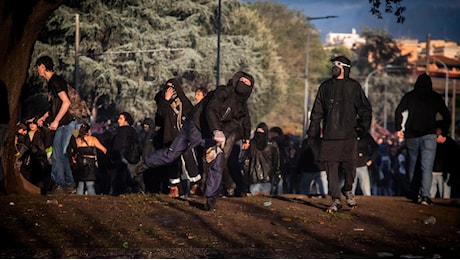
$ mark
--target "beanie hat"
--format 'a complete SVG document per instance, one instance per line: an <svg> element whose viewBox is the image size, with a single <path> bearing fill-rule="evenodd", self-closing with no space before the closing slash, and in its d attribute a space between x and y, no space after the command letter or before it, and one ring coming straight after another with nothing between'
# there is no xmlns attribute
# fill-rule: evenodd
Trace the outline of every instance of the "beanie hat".
<svg viewBox="0 0 460 260"><path fill-rule="evenodd" d="M146 118L143 120L143 124L149 125L150 127L154 127L154 120L151 118Z"/></svg>

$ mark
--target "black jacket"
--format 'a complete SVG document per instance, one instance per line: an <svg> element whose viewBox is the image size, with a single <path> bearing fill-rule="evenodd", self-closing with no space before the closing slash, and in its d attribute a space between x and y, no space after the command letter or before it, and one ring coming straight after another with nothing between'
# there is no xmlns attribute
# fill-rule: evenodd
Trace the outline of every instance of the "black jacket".
<svg viewBox="0 0 460 260"><path fill-rule="evenodd" d="M358 154L357 158L356 167L360 167L365 166L368 161L370 160L375 163L378 153L378 145L375 141L373 137L367 132L361 137L359 137L357 146Z"/></svg>
<svg viewBox="0 0 460 260"><path fill-rule="evenodd" d="M162 137L164 145L169 146L175 138L180 130L185 119L187 114L192 110L193 106L190 100L186 96L183 90L179 81L173 78L174 79L169 79L166 83L170 82L172 83L178 97L170 99L169 101L165 100L165 89L161 90L155 97L155 100L157 104L156 120L155 121L156 125L161 127L163 136Z"/></svg>
<svg viewBox="0 0 460 260"><path fill-rule="evenodd" d="M227 137L231 133L237 133L237 138L242 139L249 139L251 128L249 110L247 104L247 100L254 86L254 80L251 75L241 71L236 73L230 81L226 85L222 85L207 94L205 98L194 107L189 115L190 119L194 122L196 126L201 132L204 138L211 138L214 130L222 130ZM247 77L251 82L249 92L244 95L240 95L237 91L236 87L240 77Z"/></svg>
<svg viewBox="0 0 460 260"><path fill-rule="evenodd" d="M112 140L110 152L110 158L112 162L115 162L119 160L123 157L125 151L125 147L127 142L128 137L133 137L134 140L137 140L137 133L135 129L131 126L122 126L118 128L117 127L116 134L113 136Z"/></svg>
<svg viewBox="0 0 460 260"><path fill-rule="evenodd" d="M451 137L447 136L445 143L437 143L435 159L433 167L433 172L439 172L455 174L460 174L460 164L458 161L460 157L460 148L458 145Z"/></svg>
<svg viewBox="0 0 460 260"><path fill-rule="evenodd" d="M395 130L399 132L402 128L403 116L403 112L407 111L408 115L404 130L404 134L405 138L414 138L436 133L436 115L437 113L441 114L442 118L443 129L448 129L451 121L448 109L441 95L432 90L432 82L430 77L424 73L418 77L413 90L405 94L401 100L395 111Z"/></svg>
<svg viewBox="0 0 460 260"><path fill-rule="evenodd" d="M298 166L299 172L317 172L324 171L325 167L323 163L319 161L320 141L317 137L312 139L304 139L302 144L300 157L298 161Z"/></svg>
<svg viewBox="0 0 460 260"><path fill-rule="evenodd" d="M310 126L307 132L308 137L319 138L321 135L321 121L322 123L323 139L328 140L335 140L352 139L357 137L356 128L360 128L365 132L369 130L372 116L372 108L359 83L351 78L337 79L334 78L324 81L320 86L315 100L313 106L310 119Z"/></svg>
<svg viewBox="0 0 460 260"><path fill-rule="evenodd" d="M281 175L279 150L276 142L268 139L268 128L265 123L261 123L256 127L263 129L265 133L260 133L256 132L253 139L251 139L249 148L243 156L243 170L249 185L259 183L273 182L280 173Z"/></svg>

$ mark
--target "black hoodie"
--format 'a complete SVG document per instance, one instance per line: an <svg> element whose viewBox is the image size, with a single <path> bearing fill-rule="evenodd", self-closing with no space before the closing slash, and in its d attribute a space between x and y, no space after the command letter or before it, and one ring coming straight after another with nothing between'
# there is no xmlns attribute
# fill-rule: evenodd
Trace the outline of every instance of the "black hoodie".
<svg viewBox="0 0 460 260"><path fill-rule="evenodd" d="M399 132L402 128L403 112L408 111L408 116L405 125L404 134L405 138L414 138L436 133L436 115L439 113L442 117L442 124L448 127L451 121L448 109L441 95L432 90L432 82L430 76L424 73L418 77L413 90L404 95L395 111L395 130Z"/></svg>
<svg viewBox="0 0 460 260"><path fill-rule="evenodd" d="M201 102L196 105L190 114L190 117L205 138L212 137L213 130L221 130L228 137L230 133L236 133L237 139L249 139L251 127L247 101L254 87L254 79L252 75L242 71L238 71L228 82L227 85L220 85L214 90L208 93L206 97ZM241 85L240 78L244 77L250 80L252 86Z"/></svg>

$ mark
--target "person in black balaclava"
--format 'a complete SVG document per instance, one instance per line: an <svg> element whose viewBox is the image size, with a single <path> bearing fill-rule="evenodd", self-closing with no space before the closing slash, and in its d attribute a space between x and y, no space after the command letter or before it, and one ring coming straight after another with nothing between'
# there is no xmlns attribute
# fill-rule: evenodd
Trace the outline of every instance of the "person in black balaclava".
<svg viewBox="0 0 460 260"><path fill-rule="evenodd" d="M407 172L411 186L411 190L408 196L414 202L429 206L432 202L430 198L430 192L432 180L432 175L433 165L435 158L437 142L436 141L436 120L438 112L442 117L440 123L445 129L449 128L451 121L448 109L441 95L433 91L431 78L425 72L417 77L413 90L405 94L398 105L395 111L395 127L399 138L404 138L407 146L408 156L408 163ZM415 183L417 179L414 176L417 161L420 161L422 174L421 183L421 187ZM402 125L403 119L403 113L407 111L407 119L405 125Z"/></svg>
<svg viewBox="0 0 460 260"><path fill-rule="evenodd" d="M263 122L258 124L253 137L250 142L250 146L243 158L243 169L245 177L249 186L249 190L252 195L264 194L265 195L271 195L273 189L272 185L281 173L280 166L280 153L276 142L268 139L268 126Z"/></svg>
<svg viewBox="0 0 460 260"><path fill-rule="evenodd" d="M356 173L357 141L358 133L361 134L369 130L372 116L372 108L359 83L349 77L351 66L350 60L344 56L339 56L331 59L332 65L332 78L325 81L321 84L314 102L310 118L310 125L307 133L308 137L307 142L315 143L317 138L321 140L319 160L324 162L328 178L328 189L332 199L332 203L325 211L329 213L335 213L342 208L340 197L342 192L346 198L346 202L349 207L356 207L356 202L352 191L352 187ZM340 190L339 171L343 173L345 180L344 187Z"/></svg>
<svg viewBox="0 0 460 260"><path fill-rule="evenodd" d="M250 125L250 119L247 105L247 101L254 87L254 80L253 76L243 71L238 71L226 85L221 85L207 95L204 99L195 106L189 114L177 136L169 147L157 150L153 153L146 157L144 162L138 165L138 171L147 168L154 168L171 163L180 157L183 153L200 145L205 147L206 155L206 162L204 166L208 169L207 173L205 194L206 200L206 209L213 211L216 209L216 204L219 194L224 166L224 154L232 149L235 141L239 139L243 139L243 144L242 149L246 149L249 147Z"/></svg>

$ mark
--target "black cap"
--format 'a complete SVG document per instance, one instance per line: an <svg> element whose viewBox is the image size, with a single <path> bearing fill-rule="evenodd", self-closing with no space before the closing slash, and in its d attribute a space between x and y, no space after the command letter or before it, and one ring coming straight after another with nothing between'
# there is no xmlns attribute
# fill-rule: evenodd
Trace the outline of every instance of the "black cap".
<svg viewBox="0 0 460 260"><path fill-rule="evenodd" d="M146 124L150 126L151 127L155 126L154 125L154 120L151 118L146 118L143 120L143 124Z"/></svg>
<svg viewBox="0 0 460 260"><path fill-rule="evenodd" d="M346 57L341 55L342 56L338 56L330 59L331 62L338 61L339 61L350 66L351 66L351 61L347 58Z"/></svg>

